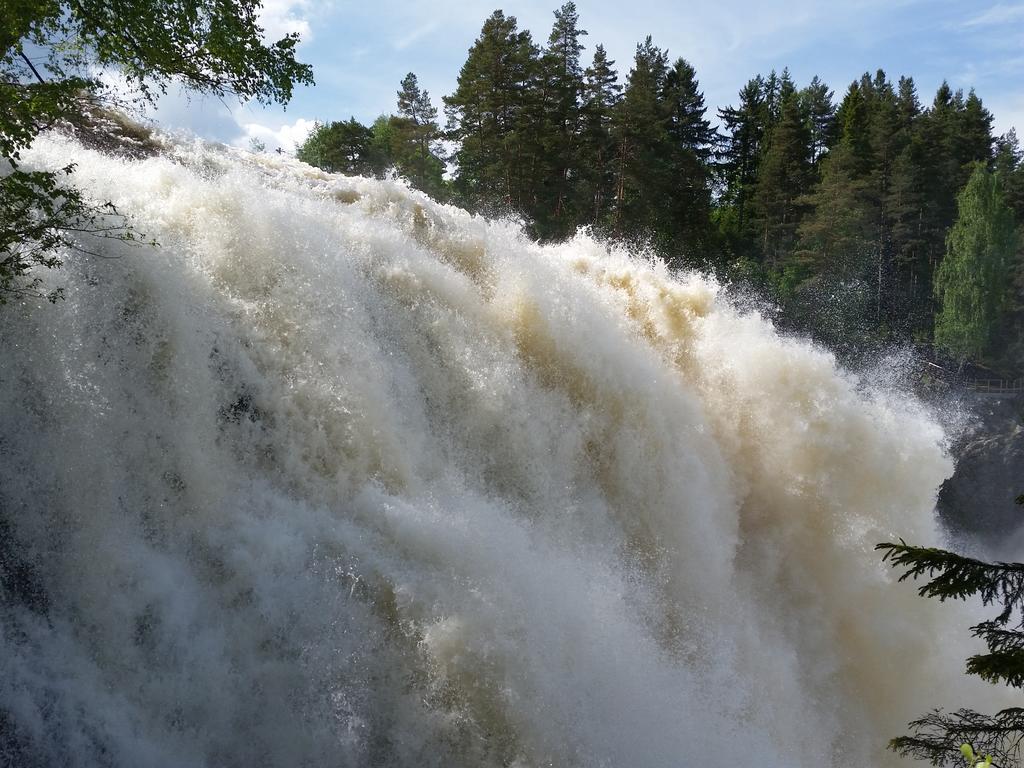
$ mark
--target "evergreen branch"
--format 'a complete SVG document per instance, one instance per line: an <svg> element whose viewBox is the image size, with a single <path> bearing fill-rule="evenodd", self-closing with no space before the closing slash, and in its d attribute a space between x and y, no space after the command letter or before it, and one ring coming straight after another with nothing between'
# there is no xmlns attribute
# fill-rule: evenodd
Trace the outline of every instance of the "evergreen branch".
<svg viewBox="0 0 1024 768"><path fill-rule="evenodd" d="M992 621L986 621L971 628L973 636L983 639L991 652L997 652L1013 650L1024 651L1024 635L1020 631L1006 629L1001 625Z"/></svg>
<svg viewBox="0 0 1024 768"><path fill-rule="evenodd" d="M927 761L936 766L962 764L961 744L969 743L977 754L992 755L994 766L1005 768L1019 763L1024 732L1024 708L1009 708L990 716L963 708L948 714L938 709L908 724L913 734L894 738L889 743L889 748L902 756Z"/></svg>
<svg viewBox="0 0 1024 768"><path fill-rule="evenodd" d="M972 656L967 660L966 669L967 673L977 675L987 682L994 683L1003 682L1013 687L1018 688L1024 686L1024 648L1014 648L1007 650L1000 650Z"/></svg>
<svg viewBox="0 0 1024 768"><path fill-rule="evenodd" d="M939 549L908 545L901 539L899 544L885 543L876 545L876 549L884 551L883 559L895 567L906 568L899 580L916 579L922 576L930 580L917 590L923 597L938 597L941 602L947 599L961 599L978 594L985 605L1001 603L1004 609L994 621L1000 625L1006 625L1014 609L1024 605L1024 564L999 562L989 563Z"/></svg>

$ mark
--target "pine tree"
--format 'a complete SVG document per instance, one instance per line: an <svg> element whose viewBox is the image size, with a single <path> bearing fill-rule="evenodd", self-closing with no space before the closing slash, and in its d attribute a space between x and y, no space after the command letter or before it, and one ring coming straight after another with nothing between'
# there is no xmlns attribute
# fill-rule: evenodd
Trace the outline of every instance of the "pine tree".
<svg viewBox="0 0 1024 768"><path fill-rule="evenodd" d="M875 296L876 323L887 326L902 324L902 318L897 318L900 291L897 287L900 278L897 269L896 248L892 236L894 221L889 202L895 167L907 137L901 129L902 124L898 96L883 70L877 70L872 86L873 92L868 119L869 142L871 150L870 162L869 191L873 229L870 253L873 260L870 282Z"/></svg>
<svg viewBox="0 0 1024 768"><path fill-rule="evenodd" d="M959 215L947 238L947 253L936 274L935 289L941 308L935 319L935 344L959 359L984 359L991 349L995 331L1002 320L1007 307L1008 291L1018 242L1013 215L1005 203L999 177L987 171L983 163L978 163L958 200Z"/></svg>
<svg viewBox="0 0 1024 768"><path fill-rule="evenodd" d="M427 91L420 89L416 75L410 71L403 79L397 95L398 115L390 118L391 139L389 143L390 153L398 170L416 187L436 197L442 194L444 187L443 176L444 164L437 149L440 132L437 122L437 109L433 105Z"/></svg>
<svg viewBox="0 0 1024 768"><path fill-rule="evenodd" d="M921 105L918 97L916 85L912 77L902 76L898 82L897 95L897 106L902 131L909 131L921 113Z"/></svg>
<svg viewBox="0 0 1024 768"><path fill-rule="evenodd" d="M1016 689L1024 688L1024 563L989 563L939 549L911 546L902 541L898 544L884 543L876 547L893 567L904 569L899 581L928 579L917 591L922 597L959 600L978 595L984 605L1000 607L1000 612L994 619L972 626L971 633L986 644L988 651L967 658L966 672L994 684L1002 683ZM935 765L960 765L966 755L989 755L997 766L1020 765L1024 740L1024 708L1011 707L989 716L966 708L948 712L937 709L910 723L911 734L892 739L888 747L902 756L930 762ZM1016 502L1024 504L1023 495Z"/></svg>
<svg viewBox="0 0 1024 768"><path fill-rule="evenodd" d="M833 101L833 93L816 74L809 85L800 91L799 96L802 110L807 116L809 133L811 138L810 153L812 162L816 164L822 156L835 142L837 130L836 119L836 107Z"/></svg>
<svg viewBox="0 0 1024 768"><path fill-rule="evenodd" d="M932 276L945 251L945 238L948 228L956 216L956 195L963 185L960 179L961 169L956 150L958 125L957 116L957 96L944 81L936 93L933 103L921 121L921 135L926 163L922 170L925 180L927 195L923 209L922 231L925 238L928 276Z"/></svg>
<svg viewBox="0 0 1024 768"><path fill-rule="evenodd" d="M1018 223L1024 225L1024 156L1015 129L1011 128L1008 132L1000 136L995 143L994 168L1003 181L1004 191L1006 202L1013 212Z"/></svg>
<svg viewBox="0 0 1024 768"><path fill-rule="evenodd" d="M782 82L776 71L772 70L767 77L762 79L762 123L765 127L766 138L781 116L781 98Z"/></svg>
<svg viewBox="0 0 1024 768"><path fill-rule="evenodd" d="M637 45L633 66L629 73L623 99L614 116L613 131L616 141L616 164L613 232L621 236L649 235L657 232L666 223L662 217L661 198L670 183L670 174L662 161L670 145L666 122L666 111L661 97L667 73L667 54L652 43L649 35L643 43Z"/></svg>
<svg viewBox="0 0 1024 768"><path fill-rule="evenodd" d="M579 39L588 33L578 27L578 15L574 3L568 2L555 12L555 21L540 63L541 91L543 95L539 136L540 149L537 186L533 214L539 233L545 236L563 236L575 229L577 196L576 187L580 178L580 142L581 98L585 86L580 56L583 46Z"/></svg>
<svg viewBox="0 0 1024 768"><path fill-rule="evenodd" d="M581 221L602 229L605 224L609 204L614 195L615 149L616 144L612 132L612 123L622 97L622 86L617 82L618 78L613 66L615 62L608 59L603 45L597 45L591 66L585 71L585 84L581 111L582 125L580 143L580 164L579 207Z"/></svg>
<svg viewBox="0 0 1024 768"><path fill-rule="evenodd" d="M457 167L454 187L463 204L493 213L508 212L523 212L530 195L530 173L536 149L529 140L535 133L535 123L530 120L530 100L538 63L538 52L528 31L519 31L515 17L507 17L498 9L487 19L458 76L456 92L444 98L448 123L448 138L458 144L454 157Z"/></svg>
<svg viewBox="0 0 1024 768"><path fill-rule="evenodd" d="M907 329L912 331L930 328L931 272L929 261L929 241L926 226L926 208L930 194L928 173L929 159L926 146L918 131L910 130L906 141L894 163L886 202L893 248L893 256L902 278L904 295L906 300L905 311Z"/></svg>
<svg viewBox="0 0 1024 768"><path fill-rule="evenodd" d="M1005 322L999 333L999 338L1009 342L1000 346L1004 349L1002 359L1008 370L1024 370L1024 155L1018 142L1015 130L1011 130L997 139L994 163L995 172L1002 181L1006 204L1014 214L1018 233L1018 246L1012 271L1012 284Z"/></svg>
<svg viewBox="0 0 1024 768"><path fill-rule="evenodd" d="M710 228L711 190L711 175L710 162L718 136L705 117L706 109L694 68L680 57L667 72L662 96L667 114L667 131L671 152L664 159L675 181L667 199L669 232L664 233L673 241L673 245L691 254L697 253L706 244Z"/></svg>
<svg viewBox="0 0 1024 768"><path fill-rule="evenodd" d="M810 152L811 143L807 124L795 91L792 87L786 88L783 79L781 89L786 91L781 104L778 122L771 131L760 167L753 199L759 246L762 256L770 266L778 266L790 255L796 240L797 229L806 206L805 196L812 180Z"/></svg>
<svg viewBox="0 0 1024 768"><path fill-rule="evenodd" d="M960 170L958 177L958 189L965 184L973 171L974 164L980 162L990 166L993 158L993 143L992 129L993 117L972 88L962 106L956 114L954 140L952 144Z"/></svg>
<svg viewBox="0 0 1024 768"><path fill-rule="evenodd" d="M905 76L899 79L896 97L897 146L899 151L893 161L890 181L885 202L896 262L910 283L910 297L913 302L917 290L924 245L921 214L926 198L925 179L923 169L927 162L924 145L918 129L921 107L913 79Z"/></svg>
<svg viewBox="0 0 1024 768"><path fill-rule="evenodd" d="M719 109L719 117L726 132L716 156L718 172L724 187L719 204L719 214L727 210L729 215L719 217L719 227L723 235L733 242L733 247L746 250L746 242L749 237L749 216L750 200L757 177L763 149L763 140L766 127L764 121L765 110L764 101L765 83L760 75L749 81L739 93L739 106Z"/></svg>

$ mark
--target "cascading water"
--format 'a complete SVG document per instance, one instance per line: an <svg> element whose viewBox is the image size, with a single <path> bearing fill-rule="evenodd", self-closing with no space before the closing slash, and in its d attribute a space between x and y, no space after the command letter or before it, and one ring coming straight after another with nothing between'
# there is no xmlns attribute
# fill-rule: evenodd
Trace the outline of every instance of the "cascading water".
<svg viewBox="0 0 1024 768"><path fill-rule="evenodd" d="M38 168L78 163L75 181L98 200L113 200L160 248L105 243L104 258L71 255L53 279L66 285L66 302L23 301L2 310L0 330L0 764L94 766L851 766L882 759L885 741L934 705L964 705L962 629L955 607L934 605L895 581L872 547L882 540L939 541L932 512L935 489L951 469L941 427L913 400L866 386L820 348L780 336L757 312L737 310L706 278L678 275L582 236L555 247L532 244L512 224L490 223L391 183L326 175L294 161L169 142L162 156L135 162L98 154L61 137L41 139L25 159Z"/></svg>

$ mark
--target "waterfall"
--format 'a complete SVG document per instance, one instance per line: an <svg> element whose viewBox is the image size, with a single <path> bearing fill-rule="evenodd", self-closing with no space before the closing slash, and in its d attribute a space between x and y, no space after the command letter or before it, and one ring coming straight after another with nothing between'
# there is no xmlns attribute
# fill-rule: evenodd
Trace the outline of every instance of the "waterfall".
<svg viewBox="0 0 1024 768"><path fill-rule="evenodd" d="M64 268L42 275L48 287L65 286L64 302L19 299L0 311L0 763L30 766L622 766L847 766L886 762L885 742L934 706L969 706L962 673L970 609L921 599L881 562L873 544L898 537L927 545L942 541L932 510L937 487L953 470L940 420L914 399L844 370L826 349L779 333L759 311L733 302L715 282L580 234L557 246L533 243L511 222L490 222L391 182L328 175L291 159L167 139L160 155L136 161L85 149L66 137L49 135L24 156L28 168L56 169L75 159L74 182L98 201L111 200L157 247L82 237L92 255L66 253Z"/></svg>

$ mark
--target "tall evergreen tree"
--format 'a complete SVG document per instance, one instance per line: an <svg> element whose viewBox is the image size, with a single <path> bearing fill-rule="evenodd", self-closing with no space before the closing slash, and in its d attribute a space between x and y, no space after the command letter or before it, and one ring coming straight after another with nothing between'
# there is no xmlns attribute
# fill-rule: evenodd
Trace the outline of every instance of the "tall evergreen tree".
<svg viewBox="0 0 1024 768"><path fill-rule="evenodd" d="M1008 132L1000 136L995 143L994 169L1000 176L1003 181L1004 191L1007 204L1014 213L1018 224L1024 225L1024 152L1021 147L1015 129L1011 128Z"/></svg>
<svg viewBox="0 0 1024 768"><path fill-rule="evenodd" d="M670 173L662 161L670 147L665 108L662 97L667 71L667 54L655 45L649 35L643 43L637 45L634 64L629 73L623 99L615 115L613 130L617 146L614 215L614 234L629 236L656 233L665 223L660 202L670 184Z"/></svg>
<svg viewBox="0 0 1024 768"><path fill-rule="evenodd" d="M919 131L907 130L907 138L894 162L886 203L893 246L893 256L902 281L902 288L905 299L906 326L910 331L923 330L930 327L931 270L929 255L929 238L926 222L926 208L930 196L928 167L930 163L927 147Z"/></svg>
<svg viewBox="0 0 1024 768"><path fill-rule="evenodd" d="M1008 289L1018 242L1013 215L1005 203L999 177L989 172L982 163L978 163L958 200L959 215L947 238L947 253L936 274L935 291L941 307L935 319L935 344L960 360L983 359L991 350L995 332L1007 308Z"/></svg>
<svg viewBox="0 0 1024 768"><path fill-rule="evenodd" d="M535 134L530 119L529 101L538 63L538 52L528 31L519 31L515 17L507 17L498 9L486 20L460 71L455 92L444 98L448 123L448 138L459 144L454 157L457 167L454 187L463 204L494 213L505 211L523 212L529 199L531 159L536 149L529 140Z"/></svg>
<svg viewBox="0 0 1024 768"><path fill-rule="evenodd" d="M1014 264L1010 299L1007 309L1006 322L1000 330L1000 338L1009 341L1001 347L1005 350L1002 356L1008 370L1019 369L1024 365L1024 157L1014 129L997 138L994 164L995 172L1002 181L1005 201L1013 213L1017 225L1018 245Z"/></svg>
<svg viewBox="0 0 1024 768"><path fill-rule="evenodd" d="M945 251L945 235L956 214L956 196L961 187L961 162L956 151L958 125L957 114L957 97L947 83L943 82L937 91L931 106L921 120L920 131L926 162L921 171L924 177L927 196L922 209L922 234L924 239L928 278L931 278Z"/></svg>
<svg viewBox="0 0 1024 768"><path fill-rule="evenodd" d="M994 138L992 134L993 117L972 88L956 116L956 127L952 144L956 159L960 166L957 184L958 189L963 186L972 173L974 164L978 162L990 165L993 159Z"/></svg>
<svg viewBox="0 0 1024 768"><path fill-rule="evenodd" d="M663 96L667 118L667 131L671 153L664 158L675 181L666 201L669 208L668 224L674 244L693 254L706 245L710 227L711 191L711 173L710 164L717 136L716 132L705 117L706 109L694 68L684 59L678 58L666 74Z"/></svg>
<svg viewBox="0 0 1024 768"><path fill-rule="evenodd" d="M760 167L753 199L759 248L763 258L771 266L780 265L791 252L795 243L797 230L806 206L805 197L812 180L810 150L811 143L808 127L795 90L791 87L787 89L783 79L781 89L787 92L781 104L778 122L771 131Z"/></svg>
<svg viewBox="0 0 1024 768"><path fill-rule="evenodd" d="M728 209L730 216L720 216L720 228L726 236L737 244L748 237L750 199L757 177L762 154L765 129L765 84L761 75L749 80L739 93L739 106L719 109L719 117L725 130L717 156L717 166L723 188L720 199L719 212Z"/></svg>
<svg viewBox="0 0 1024 768"><path fill-rule="evenodd" d="M577 213L575 208L577 200L576 187L580 178L580 140L581 98L585 86L580 57L583 46L579 40L588 33L578 27L578 14L574 3L568 2L555 12L555 21L541 60L541 87L543 95L540 129L539 179L533 213L540 234L548 236L566 235L575 228Z"/></svg>
<svg viewBox="0 0 1024 768"><path fill-rule="evenodd" d="M816 74L809 85L800 91L801 107L807 116L809 133L811 141L810 154L812 162L816 163L835 140L836 130L836 107L833 101L833 93Z"/></svg>
<svg viewBox="0 0 1024 768"><path fill-rule="evenodd" d="M417 188L436 196L443 193L443 161L439 156L437 145L440 133L437 121L438 114L430 99L428 92L420 89L416 75L410 71L403 79L397 95L398 115L390 119L392 136L390 151L398 170Z"/></svg>
<svg viewBox="0 0 1024 768"><path fill-rule="evenodd" d="M618 77L613 67L615 62L608 59L603 45L596 45L591 66L585 71L585 84L581 111L582 123L580 142L580 173L579 200L580 220L601 229L606 223L609 205L614 196L615 166L614 162L616 142L612 134L612 123L622 97L622 87L618 82Z"/></svg>

